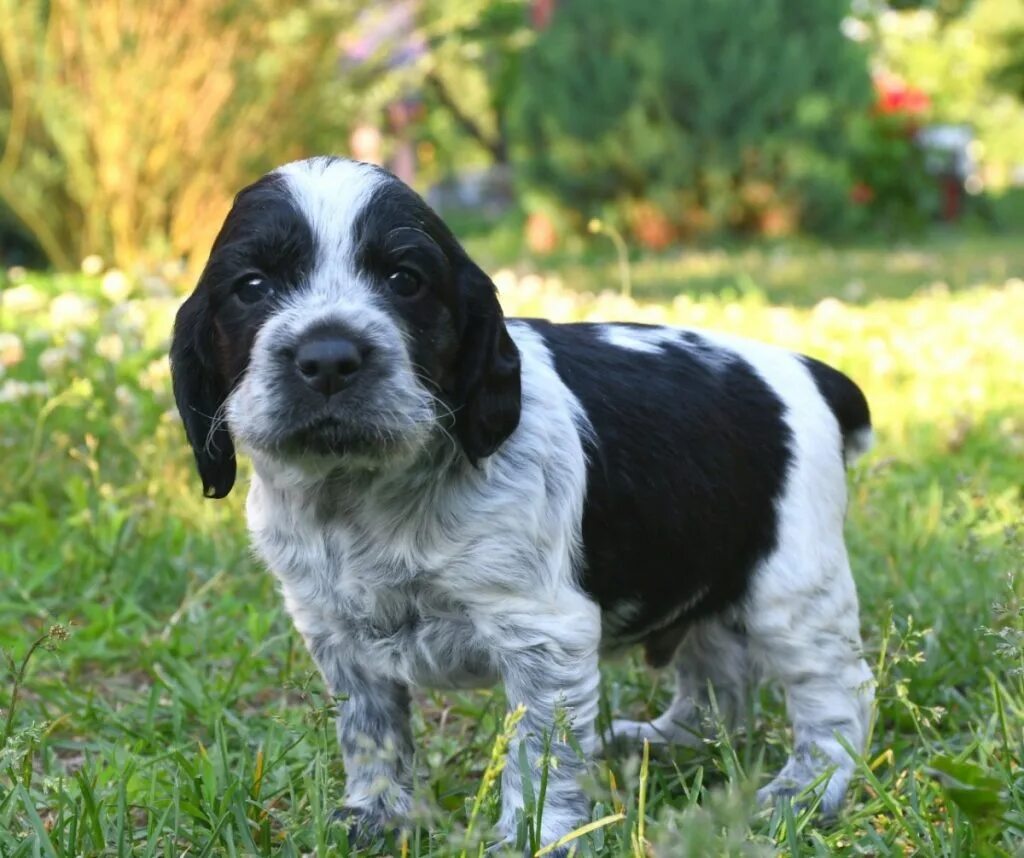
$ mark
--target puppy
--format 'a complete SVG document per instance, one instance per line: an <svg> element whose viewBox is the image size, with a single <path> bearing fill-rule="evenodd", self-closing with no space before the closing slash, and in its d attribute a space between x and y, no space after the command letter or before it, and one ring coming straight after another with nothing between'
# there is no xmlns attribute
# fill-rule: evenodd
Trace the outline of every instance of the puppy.
<svg viewBox="0 0 1024 858"><path fill-rule="evenodd" d="M527 707L503 774L500 835L514 841L527 777L537 785L546 746L551 756L542 819L543 842L559 839L589 817L588 802L578 780L596 743L600 654L640 644L654 666L673 665L678 689L668 710L653 722L615 721L610 730L617 739L699 745L711 687L722 717L736 716L752 679L765 676L783 684L794 733L793 754L760 797L796 794L818 780L823 811L837 811L855 765L841 742L863 750L873 695L869 670L861 654L857 598L844 544L845 464L867 447L871 437L868 403L854 382L821 362L764 345L707 332L626 324L567 324L504 318L492 283L423 201L397 179L377 167L336 158L314 158L277 169L237 194L196 289L178 312L171 351L175 397L207 496L223 498L236 482L236 448L253 460L246 515L253 545L278 579L289 613L339 705L338 736L347 774L343 814L367 837L401 824L411 805L410 689L483 687L502 680L509 704Z"/></svg>

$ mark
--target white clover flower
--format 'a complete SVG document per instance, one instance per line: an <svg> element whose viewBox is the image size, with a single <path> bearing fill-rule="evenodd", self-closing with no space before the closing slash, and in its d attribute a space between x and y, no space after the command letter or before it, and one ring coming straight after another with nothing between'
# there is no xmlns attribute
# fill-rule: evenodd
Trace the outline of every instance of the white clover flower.
<svg viewBox="0 0 1024 858"><path fill-rule="evenodd" d="M842 301L834 297L826 297L817 303L812 310L813 315L816 320L823 321L835 319L843 314L845 307Z"/></svg>
<svg viewBox="0 0 1024 858"><path fill-rule="evenodd" d="M841 32L846 38L858 43L867 41L871 35L871 29L865 22L857 18L850 16L846 16L841 20L840 25Z"/></svg>
<svg viewBox="0 0 1024 858"><path fill-rule="evenodd" d="M519 280L518 287L518 291L525 296L532 297L543 293L543 278L536 274L527 274Z"/></svg>
<svg viewBox="0 0 1024 858"><path fill-rule="evenodd" d="M50 322L57 329L68 329L89 326L94 320L95 313L91 302L82 296L71 292L58 295L50 304Z"/></svg>
<svg viewBox="0 0 1024 858"><path fill-rule="evenodd" d="M0 385L0 404L10 403L17 401L24 396L23 392L28 388L28 384L24 382L16 380L9 380Z"/></svg>
<svg viewBox="0 0 1024 858"><path fill-rule="evenodd" d="M85 257L81 263L81 269L82 273L92 277L98 275L104 270L104 262L102 258L94 253Z"/></svg>
<svg viewBox="0 0 1024 858"><path fill-rule="evenodd" d="M124 341L118 334L106 334L97 341L95 349L97 353L106 360L110 362L118 362L123 357L124 351Z"/></svg>
<svg viewBox="0 0 1024 858"><path fill-rule="evenodd" d="M499 294L511 292L517 286L517 279L514 271L508 268L503 268L494 273L492 280Z"/></svg>
<svg viewBox="0 0 1024 858"><path fill-rule="evenodd" d="M46 297L39 289L28 283L24 283L13 288L0 292L0 299L5 309L14 314L38 312L46 306Z"/></svg>
<svg viewBox="0 0 1024 858"><path fill-rule="evenodd" d="M129 408L135 405L135 395L127 385L118 385L115 389L114 393L116 402L123 408Z"/></svg>
<svg viewBox="0 0 1024 858"><path fill-rule="evenodd" d="M142 278L142 287L143 291L147 296L157 298L169 297L174 295L174 291L169 281L161 275L149 275Z"/></svg>
<svg viewBox="0 0 1024 858"><path fill-rule="evenodd" d="M85 334L78 330L72 330L67 333L65 337L65 347L69 356L73 359L80 359L87 341Z"/></svg>
<svg viewBox="0 0 1024 858"><path fill-rule="evenodd" d="M0 386L0 404L16 402L29 397L36 396L44 397L50 395L52 389L46 382L35 382L31 383L12 379Z"/></svg>
<svg viewBox="0 0 1024 858"><path fill-rule="evenodd" d="M136 299L132 299L119 304L111 310L108 316L117 332L123 336L129 338L137 336L145 330L149 318L145 307L142 301Z"/></svg>
<svg viewBox="0 0 1024 858"><path fill-rule="evenodd" d="M27 275L27 270L22 266L12 266L7 271L7 276L10 281L15 283L19 283L25 279Z"/></svg>
<svg viewBox="0 0 1024 858"><path fill-rule="evenodd" d="M24 347L21 340L16 334L8 332L0 332L0 367L7 367L15 365L24 359Z"/></svg>
<svg viewBox="0 0 1024 858"><path fill-rule="evenodd" d="M166 389L170 378L170 366L167 358L161 358L151 362L142 372L139 377L139 384L142 389L152 392L158 392Z"/></svg>
<svg viewBox="0 0 1024 858"><path fill-rule="evenodd" d="M125 273L117 269L111 269L104 274L101 283L101 290L104 296L113 303L118 303L126 299L132 293L132 282Z"/></svg>
<svg viewBox="0 0 1024 858"><path fill-rule="evenodd" d="M67 350L61 347L50 347L41 352L38 358L38 364L44 375L50 376L59 372L67 363L70 357Z"/></svg>

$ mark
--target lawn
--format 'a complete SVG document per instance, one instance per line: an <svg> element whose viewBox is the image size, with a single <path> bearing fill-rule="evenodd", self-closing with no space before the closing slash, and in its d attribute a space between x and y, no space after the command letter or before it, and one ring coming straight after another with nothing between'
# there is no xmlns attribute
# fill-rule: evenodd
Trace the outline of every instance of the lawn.
<svg viewBox="0 0 1024 858"><path fill-rule="evenodd" d="M848 531L868 653L878 677L875 729L841 818L826 824L788 806L758 812L752 792L785 758L788 738L782 700L771 688L752 703L745 728L696 750L610 756L593 773L596 831L580 841L578 855L1021 855L1024 824L1024 254L1018 241L945 237L892 251L789 246L732 253L692 252L643 261L634 268L635 301L581 288L617 288L613 264L565 264L558 276L519 276L504 270L496 276L509 314L668 321L753 335L812 353L852 373L870 395L879 436L877 448L852 474ZM330 699L283 611L272 582L247 552L240 491L223 503L203 500L171 401L165 351L177 296L162 282L131 283L120 277L26 275L5 283L0 316L0 444L4 473L0 488L0 856L356 855L328 819L345 779L336 753ZM501 732L504 712L500 690L458 694L420 694L415 717L423 807L418 826L404 842L381 845L381 855L471 856L498 807L484 775ZM604 667L604 714L655 715L670 695L669 683L630 657Z"/></svg>

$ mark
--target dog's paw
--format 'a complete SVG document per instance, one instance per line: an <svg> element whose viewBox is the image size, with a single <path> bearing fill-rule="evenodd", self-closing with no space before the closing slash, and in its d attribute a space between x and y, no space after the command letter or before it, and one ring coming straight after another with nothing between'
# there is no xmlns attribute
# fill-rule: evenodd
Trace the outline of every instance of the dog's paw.
<svg viewBox="0 0 1024 858"><path fill-rule="evenodd" d="M495 858L522 854L523 858L532 858L534 851L528 847L517 851L514 839L505 839L492 844L485 849L486 856ZM568 858L571 848L571 844L546 853L544 858Z"/></svg>
<svg viewBox="0 0 1024 858"><path fill-rule="evenodd" d="M812 788L807 784L787 777L779 776L757 791L756 798L758 805L762 807L772 807L785 800L789 800L795 813L801 813L817 804L816 813L821 820L826 821L834 819L841 809L844 791L820 786Z"/></svg>
<svg viewBox="0 0 1024 858"><path fill-rule="evenodd" d="M334 811L331 816L332 823L346 827L350 845L366 847L389 835L397 836L401 829L401 822L378 810L367 808L342 806Z"/></svg>

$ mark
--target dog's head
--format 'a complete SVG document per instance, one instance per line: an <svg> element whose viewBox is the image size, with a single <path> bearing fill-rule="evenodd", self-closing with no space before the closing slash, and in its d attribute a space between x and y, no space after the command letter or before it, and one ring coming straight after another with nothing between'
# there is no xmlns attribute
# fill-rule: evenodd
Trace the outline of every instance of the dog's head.
<svg viewBox="0 0 1024 858"><path fill-rule="evenodd" d="M237 194L197 286L178 312L171 350L174 394L207 496L226 496L235 482L235 444L266 457L328 472L338 467L378 467L421 450L442 432L453 432L467 458L474 463L494 452L518 425L520 404L519 354L505 326L492 281L471 260L439 217L408 187L382 169L342 159L317 158L280 167Z"/></svg>

